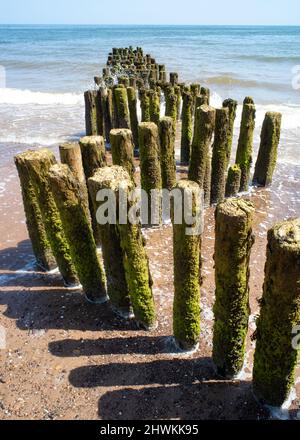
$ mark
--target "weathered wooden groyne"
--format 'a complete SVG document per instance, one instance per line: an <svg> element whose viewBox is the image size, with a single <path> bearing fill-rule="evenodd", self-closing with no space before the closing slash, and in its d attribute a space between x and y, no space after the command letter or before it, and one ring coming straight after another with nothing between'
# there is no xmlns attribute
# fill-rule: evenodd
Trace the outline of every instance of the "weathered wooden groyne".
<svg viewBox="0 0 300 440"><path fill-rule="evenodd" d="M37 262L46 271L58 266L66 284L73 286L80 283L88 301L100 304L109 301L114 312L126 319L135 319L139 327L150 332L158 325L151 273L142 228L162 225L162 190L169 191L173 229L174 257L174 287L173 334L177 347L184 351L195 350L201 337L200 315L202 239L203 227L199 226L205 207L216 205L215 248L215 271L216 297L214 309L213 359L218 375L234 379L243 367L250 312L249 297L250 256L254 240L253 227L254 206L242 197L252 183L259 186L270 186L275 169L280 135L281 114L267 112L261 134L261 141L254 176L251 176L254 151L253 145L256 111L253 99L247 96L244 101L236 157L232 158L234 126L238 103L232 99L225 100L221 109L211 107L210 90L197 83L191 84L180 82L178 73L172 71L167 78L166 67L140 48L113 48L101 76L94 77L96 87L85 92L85 109L86 135L79 142L60 146L61 165L57 163L52 151L45 149L24 152L14 159L19 173L29 234ZM289 220L270 229L263 297L256 335L257 345L254 364L254 387L256 395L266 403L280 405L287 397L293 385L297 351L291 347L292 329L300 320L300 220ZM192 221L184 215L185 197L189 198ZM184 166L188 179L178 179L177 166ZM153 201L145 208L134 209L137 202L143 202L143 198ZM176 138L180 145L180 163L176 162ZM143 211L143 216L133 220L133 212ZM113 195L112 206L107 206L107 199ZM96 248L101 245L102 258ZM144 195L140 201L138 191Z"/></svg>

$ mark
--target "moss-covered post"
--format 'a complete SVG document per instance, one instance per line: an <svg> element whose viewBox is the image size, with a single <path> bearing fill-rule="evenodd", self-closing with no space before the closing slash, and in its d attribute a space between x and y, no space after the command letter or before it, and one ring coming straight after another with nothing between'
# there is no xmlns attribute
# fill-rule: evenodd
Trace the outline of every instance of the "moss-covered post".
<svg viewBox="0 0 300 440"><path fill-rule="evenodd" d="M103 136L92 136L88 137L84 137L80 139L79 143L81 151L82 161L84 171L86 179L91 178L98 168L101 168L107 165L106 156L106 152L104 140Z"/></svg>
<svg viewBox="0 0 300 440"><path fill-rule="evenodd" d="M45 271L51 271L57 267L46 232L37 198L25 161L26 153L17 155L14 160L16 165L20 181L24 208L28 233L31 241L34 254L38 265Z"/></svg>
<svg viewBox="0 0 300 440"><path fill-rule="evenodd" d="M78 280L70 252L69 245L64 232L61 220L51 189L49 181L49 171L52 166L56 164L56 160L54 155L49 149L42 149L35 151L28 151L23 154L23 158L33 183L34 188L42 215L47 236L54 256L61 274L67 286L73 286L78 284Z"/></svg>
<svg viewBox="0 0 300 440"><path fill-rule="evenodd" d="M211 188L211 203L218 203L223 201L225 197L226 182L227 168L227 162L228 152L227 154L229 131L229 108L216 109L216 118L215 137L213 147L212 165Z"/></svg>
<svg viewBox="0 0 300 440"><path fill-rule="evenodd" d="M110 140L110 132L113 127L114 123L114 115L113 96L113 92L111 88L107 88L103 96L104 121L105 129L105 134L106 140L109 144Z"/></svg>
<svg viewBox="0 0 300 440"><path fill-rule="evenodd" d="M253 182L256 184L263 186L269 186L272 182L273 174L276 167L278 146L280 140L281 124L282 116L280 113L272 112L266 112L261 134L261 142L257 160L255 170Z"/></svg>
<svg viewBox="0 0 300 440"><path fill-rule="evenodd" d="M241 371L244 362L246 338L248 330L248 323L250 314L249 295L249 278L250 274L249 263L251 251L254 241L252 230L254 208L251 202L241 199L230 199L218 205L216 213L215 266L216 298L214 306L214 313L215 319L213 339L213 359L219 374L227 378L233 378Z"/></svg>
<svg viewBox="0 0 300 440"><path fill-rule="evenodd" d="M125 168L132 179L134 180L135 167L134 164L134 149L132 133L129 129L115 129L111 131L110 135L112 152L113 164L121 166Z"/></svg>
<svg viewBox="0 0 300 440"><path fill-rule="evenodd" d="M211 97L210 89L205 87L201 87L200 91L200 95L203 97L205 97L207 101L207 105L210 105L210 95Z"/></svg>
<svg viewBox="0 0 300 440"><path fill-rule="evenodd" d="M181 89L179 85L175 85L174 88L174 92L176 96L177 100L177 108L176 112L177 116L177 120L180 121L182 116L181 110L182 106L181 104L182 102L182 98Z"/></svg>
<svg viewBox="0 0 300 440"><path fill-rule="evenodd" d="M230 99L226 99L223 103L223 107L225 108L229 108L229 132L228 137L227 158L227 167L229 166L230 162L232 148L233 142L234 129L234 125L236 117L236 113L238 104L236 100Z"/></svg>
<svg viewBox="0 0 300 440"><path fill-rule="evenodd" d="M182 112L182 122L181 145L181 163L184 165L188 165L190 161L193 133L193 98L190 92L184 92L182 97L183 101Z"/></svg>
<svg viewBox="0 0 300 440"><path fill-rule="evenodd" d="M88 193L85 175L83 165L82 159L81 150L79 143L64 143L59 146L61 162L64 164L68 165L70 169L79 183L81 187L82 193L82 199L87 217L90 219L89 205L88 198Z"/></svg>
<svg viewBox="0 0 300 440"><path fill-rule="evenodd" d="M178 73L174 72L171 72L170 75L170 82L172 85L173 86L177 85L179 80L179 78Z"/></svg>
<svg viewBox="0 0 300 440"><path fill-rule="evenodd" d="M177 225L173 214L173 233L174 255L174 286L175 292L173 314L173 328L175 340L180 349L185 350L194 350L197 346L199 342L200 330L200 277L201 233L201 225L187 225L186 221L184 200L192 199L192 213L194 217L200 219L202 207L201 198L201 191L197 183L186 180L182 180L177 183L175 189L181 193L182 201L178 197L172 202L174 211L180 209L182 216L182 223ZM188 234L188 228L194 228L194 234Z"/></svg>
<svg viewBox="0 0 300 440"><path fill-rule="evenodd" d="M201 89L201 85L198 83L192 83L190 86L190 90L193 97L193 115L194 115L197 108L196 105L196 99L200 94Z"/></svg>
<svg viewBox="0 0 300 440"><path fill-rule="evenodd" d="M167 86L164 91L166 108L165 111L165 116L168 116L172 118L174 122L175 125L177 121L177 97L175 93L174 88L170 86Z"/></svg>
<svg viewBox="0 0 300 440"><path fill-rule="evenodd" d="M227 197L235 197L238 195L240 186L241 174L241 170L239 166L240 165L234 165L229 168L228 172L225 195Z"/></svg>
<svg viewBox="0 0 300 440"><path fill-rule="evenodd" d="M97 92L96 99L96 110L97 130L97 134L103 136L105 133L104 111L104 99L105 89L101 86Z"/></svg>
<svg viewBox="0 0 300 440"><path fill-rule="evenodd" d="M87 299L92 302L101 304L108 301L105 288L105 275L98 256L95 242L90 224L83 206L84 202L81 186L67 165L60 164L52 166L49 172L49 178L52 190L60 215L65 235L68 242L71 256L82 287Z"/></svg>
<svg viewBox="0 0 300 440"><path fill-rule="evenodd" d="M111 224L108 222L104 224L97 223L101 236L103 258L107 280L107 292L114 310L118 314L126 318L130 317L131 311L129 293L126 278L124 263L124 257L121 245L119 232L116 224ZM114 195L119 182L116 177L120 174L121 167L116 166L106 167L97 170L93 176L88 180L88 184L90 195L94 205L94 211L97 212L104 202L97 202L97 194L101 191L111 190ZM124 169L122 173L128 176Z"/></svg>
<svg viewBox="0 0 300 440"><path fill-rule="evenodd" d="M154 219L155 216L152 211L150 202L151 198L151 190L161 190L162 188L161 166L160 159L160 148L159 131L157 125L152 122L148 123L143 122L139 126L140 163L141 171L141 187L148 195L149 199L148 220L148 225L157 223ZM160 204L160 200L156 200L157 204ZM160 214L157 222L160 223Z"/></svg>
<svg viewBox="0 0 300 440"><path fill-rule="evenodd" d="M192 146L192 152L189 171L189 180L193 181L198 183L201 189L203 189L204 180L206 172L212 138L214 132L215 124L216 110L209 106L203 106L197 109L196 113L194 129L194 134Z"/></svg>
<svg viewBox="0 0 300 440"><path fill-rule="evenodd" d="M150 100L149 91L143 88L139 90L139 96L141 108L142 118L142 122L150 122Z"/></svg>
<svg viewBox="0 0 300 440"><path fill-rule="evenodd" d="M127 87L128 102L130 117L130 123L133 137L133 141L136 149L138 150L139 146L138 145L138 127L139 121L138 123L137 106L137 100L136 89L133 87Z"/></svg>
<svg viewBox="0 0 300 440"><path fill-rule="evenodd" d="M86 130L86 134L87 136L96 135L98 134L97 117L97 107L96 103L97 95L97 91L93 90L89 90L84 93L85 103L85 116Z"/></svg>
<svg viewBox="0 0 300 440"><path fill-rule="evenodd" d="M285 221L274 226L268 233L267 260L265 268L265 278L260 316L257 321L256 342L253 377L254 391L257 397L266 403L273 406L281 406L289 396L295 381L295 372L299 351L299 345L291 339L296 338L295 329L299 324L300 318L300 218Z"/></svg>
<svg viewBox="0 0 300 440"><path fill-rule="evenodd" d="M159 94L155 91L154 90L150 90L149 94L150 100L150 121L156 123L154 124L159 125L160 117L160 98Z"/></svg>
<svg viewBox="0 0 300 440"><path fill-rule="evenodd" d="M107 163L106 158L106 152L104 140L103 136L91 136L89 137L85 137L80 139L79 143L81 151L82 161L86 179L86 183L89 178L93 176L97 169L104 167ZM95 240L97 245L101 245L101 239L97 224L96 215L94 208L93 203L89 194L88 193L89 207L91 218L93 231Z"/></svg>
<svg viewBox="0 0 300 440"><path fill-rule="evenodd" d="M240 167L242 172L240 190L241 192L248 191L249 187L251 166L252 164L253 139L255 123L256 110L253 99L247 96L244 101L241 124L236 158L236 162Z"/></svg>
<svg viewBox="0 0 300 440"><path fill-rule="evenodd" d="M130 129L130 119L128 103L127 90L125 87L117 87L115 88L114 89L114 97L116 108L116 122L117 126L114 128L121 128Z"/></svg>
<svg viewBox="0 0 300 440"><path fill-rule="evenodd" d="M129 293L136 321L143 328L147 330L152 330L156 325L156 317L154 300L152 290L152 284L149 267L149 263L144 245L144 241L140 224L133 224L129 221L125 222L117 222L118 233L122 249L126 278L128 289L123 290L123 300L127 298L127 294ZM98 171L94 177L89 182L89 186L95 185L96 190L104 185L104 187L112 190L116 195L117 205L119 205L120 188L128 194L130 194L134 188L133 182L124 168L117 166L112 166ZM134 201L129 197L127 208L127 221L129 211L132 207ZM123 260L115 260L113 264L119 263ZM121 295L120 286L119 288L119 295Z"/></svg>
<svg viewBox="0 0 300 440"><path fill-rule="evenodd" d="M176 170L175 147L175 133L174 124L172 118L168 117L163 117L160 122L160 141L161 163L162 184L162 188L170 190L173 188L176 183Z"/></svg>
<svg viewBox="0 0 300 440"><path fill-rule="evenodd" d="M204 192L204 201L205 207L209 207L211 203L211 188L212 168L212 150L210 146L207 158L204 180L203 188Z"/></svg>

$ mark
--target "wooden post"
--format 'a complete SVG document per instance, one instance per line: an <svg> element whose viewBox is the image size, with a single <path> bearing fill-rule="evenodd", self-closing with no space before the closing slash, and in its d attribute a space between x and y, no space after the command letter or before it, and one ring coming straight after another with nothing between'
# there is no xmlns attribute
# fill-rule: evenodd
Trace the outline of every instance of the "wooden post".
<svg viewBox="0 0 300 440"><path fill-rule="evenodd" d="M189 173L189 180L193 181L198 183L201 189L203 189L204 180L209 156L209 151L215 126L216 109L208 106L203 106L198 108L196 112L194 135L192 146L192 152Z"/></svg>
<svg viewBox="0 0 300 440"><path fill-rule="evenodd" d="M241 199L231 199L218 205L216 213L215 267L216 299L214 307L214 313L215 319L213 341L213 359L219 374L224 377L232 379L241 371L244 362L246 338L250 313L249 296L249 278L250 274L249 265L250 255L254 240L252 228L254 208L251 202Z"/></svg>
<svg viewBox="0 0 300 440"><path fill-rule="evenodd" d="M149 91L143 88L141 90L140 88L139 95L141 108L142 116L142 122L150 122L150 100Z"/></svg>
<svg viewBox="0 0 300 440"><path fill-rule="evenodd" d="M243 192L248 191L249 187L250 177L250 173L252 162L253 139L255 124L256 109L252 98L246 97L244 101L240 133L238 144L236 159L236 163L240 166L242 174L241 178L241 182L240 191Z"/></svg>
<svg viewBox="0 0 300 440"><path fill-rule="evenodd" d="M216 118L215 137L213 147L212 167L211 186L211 203L219 203L223 201L225 197L226 182L227 166L227 160L228 154L227 150L228 146L229 128L230 124L229 119L229 108L216 109Z"/></svg>
<svg viewBox="0 0 300 440"><path fill-rule="evenodd" d="M280 137L282 115L280 113L272 112L266 113L264 122L262 127L261 138L261 142L257 160L255 170L253 182L256 184L263 186L269 186L272 182L273 174L276 168L278 145L279 145Z"/></svg>
<svg viewBox="0 0 300 440"><path fill-rule="evenodd" d="M38 266L45 271L50 271L56 268L57 266L55 259L52 252L43 221L42 215L32 181L31 181L29 172L26 166L26 162L25 161L27 153L23 153L16 156L14 159L17 169L20 181L24 208L28 233L31 241L33 250Z"/></svg>
<svg viewBox="0 0 300 440"><path fill-rule="evenodd" d="M113 92L111 88L107 88L106 91L103 96L104 121L106 141L110 144L110 132L113 127L114 123L114 115L113 96Z"/></svg>
<svg viewBox="0 0 300 440"><path fill-rule="evenodd" d="M141 170L141 187L147 193L150 201L152 190L162 190L162 183L160 159L160 147L158 127L153 123L141 123L139 127L140 162ZM151 207L149 202L148 216L149 214L148 223L149 225L153 223L152 220L153 215ZM161 218L158 219L158 224L160 224Z"/></svg>
<svg viewBox="0 0 300 440"><path fill-rule="evenodd" d="M99 136L93 136L81 138L79 142L86 181L99 169L107 165L106 156L106 152L105 145L103 137ZM97 245L101 245L101 239L97 223L96 214L93 203L91 199L90 194L88 194L89 206L93 231L95 240Z"/></svg>
<svg viewBox="0 0 300 440"><path fill-rule="evenodd" d="M98 227L101 237L103 258L107 280L107 292L111 302L113 309L115 313L127 319L131 317L131 306L128 287L126 277L124 263L124 255L121 247L120 236L116 225L108 223L104 224L98 223ZM112 166L114 167L107 167L99 168L88 181L88 185L91 199L93 202L94 211L97 212L104 202L97 202L97 194L103 190L110 190L115 191L116 179L120 167ZM127 174L123 169L123 174Z"/></svg>
<svg viewBox="0 0 300 440"><path fill-rule="evenodd" d="M234 129L234 125L236 117L236 113L238 104L237 101L230 99L226 99L223 103L223 107L229 109L229 132L228 136L227 157L227 167L229 166L230 162L232 148L233 142Z"/></svg>
<svg viewBox="0 0 300 440"><path fill-rule="evenodd" d="M298 348L292 340L296 335L295 330L300 321L300 218L291 219L275 225L268 233L267 260L265 270L265 279L261 304L261 312L257 322L256 341L256 349L254 359L254 369L253 373L254 391L257 397L269 405L276 406L281 406L288 397L295 382L295 372L299 351L299 341Z"/></svg>
<svg viewBox="0 0 300 440"><path fill-rule="evenodd" d="M97 91L93 90L89 90L84 93L85 103L85 114L86 130L86 134L87 136L96 135L98 134L97 117L97 107L96 105Z"/></svg>
<svg viewBox="0 0 300 440"><path fill-rule="evenodd" d="M155 123L158 127L159 126L160 118L160 97L158 93L154 90L150 90L149 94L150 102L150 121Z"/></svg>
<svg viewBox="0 0 300 440"><path fill-rule="evenodd" d="M134 150L132 132L127 129L113 129L110 134L113 162L113 164L121 166L125 168L132 179L134 181L135 168L134 163Z"/></svg>
<svg viewBox="0 0 300 440"><path fill-rule="evenodd" d="M173 188L176 183L176 170L175 147L175 133L174 124L172 118L168 117L163 117L160 122L160 130L161 164L162 184L162 188L170 190Z"/></svg>
<svg viewBox="0 0 300 440"><path fill-rule="evenodd" d="M49 150L45 149L41 149L36 151L28 151L23 154L24 162L28 170L36 194L49 242L54 256L61 274L67 286L73 286L78 284L78 280L71 256L68 242L64 233L62 222L54 199L49 181L49 171L52 166L56 164L56 160L54 154Z"/></svg>
<svg viewBox="0 0 300 440"><path fill-rule="evenodd" d="M88 219L90 219L90 215L88 197L88 193L85 175L82 162L81 149L79 143L65 143L59 146L61 162L64 164L68 165L73 174L78 181L81 187L82 195L82 200L84 204L85 212Z"/></svg>
<svg viewBox="0 0 300 440"><path fill-rule="evenodd" d="M123 295L129 292L133 309L137 323L143 328L147 330L152 330L156 325L156 317L148 259L146 253L140 224L132 224L127 217L127 222L118 222L117 226L119 233L120 241L124 257L123 261L125 269L126 279L128 290L123 290ZM121 187L129 195L134 188L133 182L127 172L122 167L114 166L109 168L105 168L98 171L93 178L89 180L89 187L94 187L93 192L98 192L98 190L104 187L113 191L116 195L117 203L119 200L119 192ZM115 259L112 263L111 269L114 269L115 265L120 263L120 259ZM132 206L133 201L128 201L128 213ZM118 291L121 291L119 286ZM123 296L123 299L128 297Z"/></svg>
<svg viewBox="0 0 300 440"><path fill-rule="evenodd" d="M173 86L177 85L179 80L179 78L178 73L174 72L171 72L170 75L170 82L172 85Z"/></svg>
<svg viewBox="0 0 300 440"><path fill-rule="evenodd" d="M188 165L190 161L193 133L193 99L192 95L188 92L184 92L183 95L182 119L182 124L181 147L181 163L184 165Z"/></svg>
<svg viewBox="0 0 300 440"><path fill-rule="evenodd" d="M174 262L174 286L175 290L173 316L173 329L176 342L180 349L187 350L195 350L199 342L200 330L200 274L201 236L201 232L200 228L194 235L187 234L187 229L196 225L187 225L185 221L184 209L185 207L184 200L188 195L193 201L192 205L193 211L193 215L197 214L200 215L201 205L200 189L197 183L185 180L181 180L177 184L175 188L181 192L182 196L181 209L183 220L180 225L173 222ZM177 198L174 203L178 202L180 198Z"/></svg>
<svg viewBox="0 0 300 440"><path fill-rule="evenodd" d="M241 170L239 166L240 165L234 165L229 168L228 173L225 196L228 197L235 197L238 195L240 186L241 174Z"/></svg>
<svg viewBox="0 0 300 440"><path fill-rule="evenodd" d="M52 166L49 172L49 178L52 190L60 215L65 235L68 242L71 256L86 297L90 302L102 304L108 301L105 288L105 275L100 263L97 253L96 245L93 236L91 227L84 208L85 198L83 199L82 188L78 181L67 165L60 164Z"/></svg>
<svg viewBox="0 0 300 440"><path fill-rule="evenodd" d="M136 149L137 151L139 149L138 140L138 127L139 121L138 123L137 106L137 98L136 91L134 87L128 87L127 89L128 101L130 116L130 123L133 137L133 141Z"/></svg>
<svg viewBox="0 0 300 440"><path fill-rule="evenodd" d="M130 129L130 119L128 103L127 92L126 88L122 87L116 87L114 90L114 96L116 107L116 127L114 128L121 128Z"/></svg>

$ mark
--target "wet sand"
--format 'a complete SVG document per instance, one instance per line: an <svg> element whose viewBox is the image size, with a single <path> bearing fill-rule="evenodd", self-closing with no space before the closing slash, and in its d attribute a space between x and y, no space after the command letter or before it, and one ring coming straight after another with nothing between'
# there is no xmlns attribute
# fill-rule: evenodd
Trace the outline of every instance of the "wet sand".
<svg viewBox="0 0 300 440"><path fill-rule="evenodd" d="M65 289L59 274L37 273L25 223L18 180L12 157L18 152L29 147L12 144L7 146L7 154L1 154L0 219L0 324L6 328L7 348L0 351L0 419L101 419L105 420L148 419L267 419L271 414L254 400L251 387L251 375L254 344L250 339L255 329L255 316L258 312L257 299L261 297L264 271L267 230L277 221L300 215L299 193L300 167L279 163L272 188L252 191L247 197L252 200L256 208L254 230L256 239L251 258L251 311L246 362L240 380L224 381L217 378L211 361L214 291L213 251L214 247L214 208L206 210L202 253L204 282L201 290L202 330L199 350L191 356L172 354L172 327L173 275L172 228L168 224L160 229L144 230L154 283L154 293L158 311L159 325L156 331L149 333L138 331L134 323L121 320L112 314L109 306L93 306L85 302L80 291ZM283 416L300 419L300 365L297 370L297 398ZM185 170L179 168L178 173L184 177Z"/></svg>

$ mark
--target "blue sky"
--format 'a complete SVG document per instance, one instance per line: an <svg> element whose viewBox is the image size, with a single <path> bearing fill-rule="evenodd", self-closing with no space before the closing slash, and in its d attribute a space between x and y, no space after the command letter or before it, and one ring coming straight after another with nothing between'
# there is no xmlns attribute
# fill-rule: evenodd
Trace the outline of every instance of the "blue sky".
<svg viewBox="0 0 300 440"><path fill-rule="evenodd" d="M0 0L0 23L5 24L258 24L274 24L295 25L300 24L300 0L250 0L246 2L242 0L149 0L145 1L141 0L23 0Z"/></svg>

